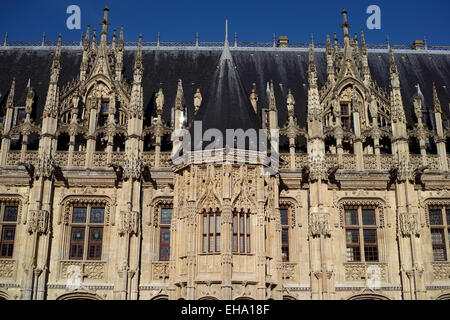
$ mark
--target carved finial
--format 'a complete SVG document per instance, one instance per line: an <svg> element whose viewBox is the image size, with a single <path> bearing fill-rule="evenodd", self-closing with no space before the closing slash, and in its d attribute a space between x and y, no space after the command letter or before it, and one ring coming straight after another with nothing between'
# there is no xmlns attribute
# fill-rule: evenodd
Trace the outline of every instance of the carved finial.
<svg viewBox="0 0 450 320"><path fill-rule="evenodd" d="M250 101L253 108L256 114L257 110L257 103L259 99L258 94L257 96L256 91L254 87L253 86L252 91L250 95Z"/></svg>
<svg viewBox="0 0 450 320"><path fill-rule="evenodd" d="M235 32L234 39L234 46L237 47L237 32Z"/></svg>
<svg viewBox="0 0 450 320"><path fill-rule="evenodd" d="M391 48L390 43L390 39L388 34L386 37L387 46L389 50Z"/></svg>
<svg viewBox="0 0 450 320"><path fill-rule="evenodd" d="M391 47L389 47L390 66L390 71L391 75L398 75L398 69L395 61L395 57L393 51Z"/></svg>
<svg viewBox="0 0 450 320"><path fill-rule="evenodd" d="M351 25L348 24L347 16L347 12L345 8L344 7L342 12L343 18L343 24L339 26L342 28L343 28L344 38L347 37L349 37L348 29L351 28Z"/></svg>
<svg viewBox="0 0 450 320"><path fill-rule="evenodd" d="M123 38L124 28L122 24L121 27L119 35L119 47L123 48L124 44L124 36Z"/></svg>
<svg viewBox="0 0 450 320"><path fill-rule="evenodd" d="M134 68L135 76L136 78L136 73L138 72L142 75L143 66L142 59L142 36L140 33L139 37L138 46Z"/></svg>
<svg viewBox="0 0 450 320"><path fill-rule="evenodd" d="M442 112L440 101L437 92L436 86L434 82L433 83L433 97L434 109L435 113L442 113Z"/></svg>
<svg viewBox="0 0 450 320"><path fill-rule="evenodd" d="M2 44L6 47L7 46L8 32L6 32L4 38L4 44Z"/></svg>
<svg viewBox="0 0 450 320"><path fill-rule="evenodd" d="M202 101L202 96L199 88L197 88L194 96L194 100L195 114L197 113L201 105Z"/></svg>
<svg viewBox="0 0 450 320"><path fill-rule="evenodd" d="M308 74L309 82L310 86L314 86L317 85L317 80L315 60L313 46L313 44L310 44L309 51L309 57L308 70Z"/></svg>
<svg viewBox="0 0 450 320"><path fill-rule="evenodd" d="M361 31L361 47L364 54L368 53L367 52L367 48L365 40L364 32L362 28Z"/></svg>
<svg viewBox="0 0 450 320"><path fill-rule="evenodd" d="M225 23L225 46L228 46L229 45L228 38L228 21L226 18Z"/></svg>
<svg viewBox="0 0 450 320"><path fill-rule="evenodd" d="M7 102L7 108L12 108L14 107L14 103L15 85L15 76L12 81L10 91L8 95Z"/></svg>
<svg viewBox="0 0 450 320"><path fill-rule="evenodd" d="M102 25L102 40L103 38L103 34L105 37L106 40L107 30L107 26L111 24L112 23L108 21L108 15L109 9L107 5L106 5L104 9L104 17L102 21L98 24Z"/></svg>
<svg viewBox="0 0 450 320"><path fill-rule="evenodd" d="M178 83L176 96L175 105L175 110L179 110L183 111L183 102L182 104L183 95L182 80L180 79L179 78Z"/></svg>
<svg viewBox="0 0 450 320"><path fill-rule="evenodd" d="M287 105L289 116L292 117L294 116L294 112L295 100L292 94L290 89L288 89L287 101Z"/></svg>
<svg viewBox="0 0 450 320"><path fill-rule="evenodd" d="M275 96L274 89L273 81L271 79L270 83L269 100L269 111L277 111Z"/></svg>
<svg viewBox="0 0 450 320"><path fill-rule="evenodd" d="M46 37L45 32L43 32L42 41L41 45L44 46L45 46L45 39Z"/></svg>
<svg viewBox="0 0 450 320"><path fill-rule="evenodd" d="M327 35L326 40L326 49L327 53L330 53L331 51L332 46L331 43L330 37L331 36Z"/></svg>
<svg viewBox="0 0 450 320"><path fill-rule="evenodd" d="M85 48L89 47L90 41L90 24L89 26L88 24L86 33L84 43Z"/></svg>

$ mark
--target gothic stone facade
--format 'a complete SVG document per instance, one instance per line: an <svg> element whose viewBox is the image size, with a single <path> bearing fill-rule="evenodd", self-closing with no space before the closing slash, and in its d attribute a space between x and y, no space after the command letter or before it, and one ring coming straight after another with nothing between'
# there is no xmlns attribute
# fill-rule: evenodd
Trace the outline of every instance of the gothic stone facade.
<svg viewBox="0 0 450 320"><path fill-rule="evenodd" d="M61 38L53 47L21 48L7 45L0 49L1 75L1 96L0 209L0 297L7 299L215 299L442 299L450 296L450 186L447 119L450 82L450 54L441 51L417 50L368 49L362 33L359 39L349 36L347 14L344 10L343 43L327 38L326 45L292 49L287 43L274 48L247 48L225 42L219 47L197 46L178 48L142 43L125 45L122 31L108 40L108 12L106 8L100 39L89 31L80 45L63 45ZM248 150L239 150L246 160L242 163L224 162L172 164L170 136L175 129L189 127L193 119L209 119L209 114L237 128L238 124L228 121L237 111L241 119L268 129L279 129L280 170L273 175L264 174L265 163L250 163ZM238 89L221 90L223 75ZM223 101L230 101L229 110L214 109Z"/></svg>

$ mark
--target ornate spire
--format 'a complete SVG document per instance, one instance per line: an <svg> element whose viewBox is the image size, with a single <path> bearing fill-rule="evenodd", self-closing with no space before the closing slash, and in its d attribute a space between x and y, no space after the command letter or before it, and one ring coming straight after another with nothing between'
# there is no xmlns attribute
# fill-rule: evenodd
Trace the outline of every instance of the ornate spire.
<svg viewBox="0 0 450 320"><path fill-rule="evenodd" d="M111 24L112 23L108 21L108 15L109 9L107 5L106 5L104 9L104 17L102 21L98 24L102 25L102 32L101 34L105 36L107 35L107 26Z"/></svg>
<svg viewBox="0 0 450 320"><path fill-rule="evenodd" d="M124 45L124 41L123 34L124 28L122 24L121 27L119 37L119 44L118 42L119 48L123 49Z"/></svg>
<svg viewBox="0 0 450 320"><path fill-rule="evenodd" d="M363 29L361 29L361 47L362 53L366 55L367 53L367 47L366 45L364 33Z"/></svg>
<svg viewBox="0 0 450 320"><path fill-rule="evenodd" d="M113 31L112 40L112 45L111 43L112 48L115 48L116 46L116 41L117 37L116 32L118 30L114 29Z"/></svg>
<svg viewBox="0 0 450 320"><path fill-rule="evenodd" d="M143 67L142 60L142 36L140 33L139 37L138 48L135 62L134 69L135 77L136 75L136 74L138 71L141 75L142 76Z"/></svg>
<svg viewBox="0 0 450 320"><path fill-rule="evenodd" d="M434 112L437 113L442 113L442 111L440 101L437 94L437 91L435 83L433 81L433 94Z"/></svg>
<svg viewBox="0 0 450 320"><path fill-rule="evenodd" d="M15 85L15 76L12 81L10 91L8 95L7 102L7 108L12 108L14 107L14 103Z"/></svg>
<svg viewBox="0 0 450 320"><path fill-rule="evenodd" d="M271 79L270 83L269 98L269 111L277 111L276 102L275 96L274 89L273 81Z"/></svg>
<svg viewBox="0 0 450 320"><path fill-rule="evenodd" d="M317 75L314 54L313 46L314 47L313 43L311 43L309 47L309 56L308 71L308 75L309 83L310 87L317 87Z"/></svg>
<svg viewBox="0 0 450 320"><path fill-rule="evenodd" d="M344 40L344 57L347 59L349 59L351 55L351 42L350 44L351 39L348 29L352 26L348 24L347 16L347 12L344 7L342 12L343 16L343 24L339 26L342 28L343 28Z"/></svg>
<svg viewBox="0 0 450 320"><path fill-rule="evenodd" d="M326 44L326 50L327 54L331 54L332 48L330 37L331 36L327 35Z"/></svg>
<svg viewBox="0 0 450 320"><path fill-rule="evenodd" d="M395 61L395 57L393 51L391 47L389 47L390 66L390 69L391 79L393 75L396 75L398 78L398 69Z"/></svg>
<svg viewBox="0 0 450 320"><path fill-rule="evenodd" d="M176 96L175 105L175 110L179 110L183 111L183 93L182 80L180 79L179 78L178 83Z"/></svg>
<svg viewBox="0 0 450 320"><path fill-rule="evenodd" d="M348 29L351 28L351 25L348 24L347 16L347 12L345 8L344 7L342 12L343 18L343 24L340 25L341 28L343 28L344 40L346 37L350 37L349 34Z"/></svg>
<svg viewBox="0 0 450 320"><path fill-rule="evenodd" d="M57 82L57 78L59 75L60 68L61 48L62 41L61 40L61 34L59 34L55 56L54 56L51 69L51 73L50 80L52 83L56 83Z"/></svg>
<svg viewBox="0 0 450 320"><path fill-rule="evenodd" d="M87 29L84 42L84 48L86 51L89 47L90 43L90 24L89 26L88 24Z"/></svg>

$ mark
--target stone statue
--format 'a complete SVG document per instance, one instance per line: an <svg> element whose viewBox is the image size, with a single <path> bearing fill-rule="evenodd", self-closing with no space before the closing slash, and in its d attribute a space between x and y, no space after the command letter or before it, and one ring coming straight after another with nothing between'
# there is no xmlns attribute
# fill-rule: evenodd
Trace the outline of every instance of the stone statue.
<svg viewBox="0 0 450 320"><path fill-rule="evenodd" d="M288 90L287 101L287 105L289 116L293 116L294 114L295 99L294 98L292 94L290 89Z"/></svg>
<svg viewBox="0 0 450 320"><path fill-rule="evenodd" d="M202 101L202 96L198 87L194 96L194 102L195 112L196 114L201 105Z"/></svg>
<svg viewBox="0 0 450 320"><path fill-rule="evenodd" d="M162 113L162 111L164 103L164 96L162 88L160 88L156 95L156 96L155 100L157 109L157 113L160 114Z"/></svg>
<svg viewBox="0 0 450 320"><path fill-rule="evenodd" d="M257 111L257 105L258 99L259 99L257 94L256 93L254 88L253 88L251 93L250 96L250 101L254 110L255 110L256 113Z"/></svg>

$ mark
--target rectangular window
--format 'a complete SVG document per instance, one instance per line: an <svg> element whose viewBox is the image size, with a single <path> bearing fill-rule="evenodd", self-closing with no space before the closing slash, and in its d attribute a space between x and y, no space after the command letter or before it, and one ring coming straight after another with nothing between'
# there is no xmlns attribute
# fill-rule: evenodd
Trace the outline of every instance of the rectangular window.
<svg viewBox="0 0 450 320"><path fill-rule="evenodd" d="M170 251L171 223L173 208L166 207L161 209L160 224L160 261L170 261Z"/></svg>
<svg viewBox="0 0 450 320"><path fill-rule="evenodd" d="M450 239L449 235L450 231L449 225L450 219L450 210L446 207L434 207L429 209L429 218L431 229L431 237L433 257L434 261L447 261L447 253L450 247Z"/></svg>
<svg viewBox="0 0 450 320"><path fill-rule="evenodd" d="M347 261L352 262L374 262L379 260L379 256L377 240L376 214L374 209L359 207L349 208L345 209L346 237L346 249Z"/></svg>
<svg viewBox="0 0 450 320"><path fill-rule="evenodd" d="M72 228L71 240L70 247L70 258L73 259L83 259L83 253L85 237L85 229L84 227L82 228Z"/></svg>
<svg viewBox="0 0 450 320"><path fill-rule="evenodd" d="M0 257L3 258L12 258L13 254L14 245L15 233L15 226L3 226L2 231L2 233L0 241Z"/></svg>
<svg viewBox="0 0 450 320"><path fill-rule="evenodd" d="M250 253L250 217L249 213L242 211L233 211L233 252L240 253Z"/></svg>
<svg viewBox="0 0 450 320"><path fill-rule="evenodd" d="M289 260L289 213L287 208L281 208L280 210L281 226L282 230L281 231L281 245L282 261L284 262L288 262Z"/></svg>
<svg viewBox="0 0 450 320"><path fill-rule="evenodd" d="M161 233L160 238L160 260L163 261L168 261L170 258L170 228L166 227L161 227L160 232Z"/></svg>
<svg viewBox="0 0 450 320"><path fill-rule="evenodd" d="M88 260L100 260L101 258L102 245L103 233L103 228L90 228L90 232L88 246Z"/></svg>
<svg viewBox="0 0 450 320"><path fill-rule="evenodd" d="M446 253L446 244L444 238L444 230L442 229L431 229L431 236L432 242L433 256L435 261L445 261L447 260Z"/></svg>
<svg viewBox="0 0 450 320"><path fill-rule="evenodd" d="M105 207L92 207L90 204L84 207L79 206L73 207L72 214L72 222L69 252L69 259L80 260L100 260L102 255L103 235L103 227L105 216Z"/></svg>
<svg viewBox="0 0 450 320"><path fill-rule="evenodd" d="M203 216L203 248L202 252L207 253L216 253L220 252L220 211L213 212L212 210L208 212L204 211Z"/></svg>

